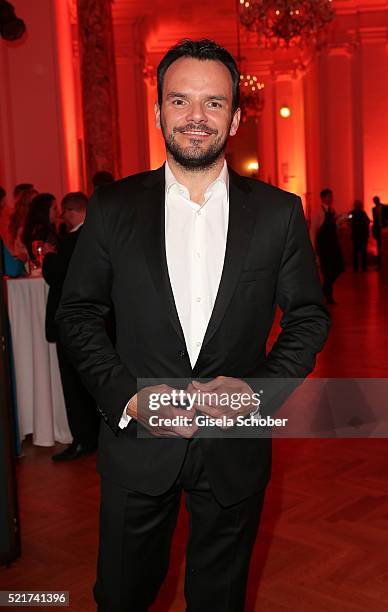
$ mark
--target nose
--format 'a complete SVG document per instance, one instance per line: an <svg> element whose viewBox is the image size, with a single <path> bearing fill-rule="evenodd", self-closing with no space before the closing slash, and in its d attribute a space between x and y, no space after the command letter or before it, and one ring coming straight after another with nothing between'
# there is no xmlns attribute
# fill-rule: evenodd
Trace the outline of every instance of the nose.
<svg viewBox="0 0 388 612"><path fill-rule="evenodd" d="M186 116L186 120L191 121L195 123L207 122L207 118L203 104L199 101L193 101L190 105Z"/></svg>

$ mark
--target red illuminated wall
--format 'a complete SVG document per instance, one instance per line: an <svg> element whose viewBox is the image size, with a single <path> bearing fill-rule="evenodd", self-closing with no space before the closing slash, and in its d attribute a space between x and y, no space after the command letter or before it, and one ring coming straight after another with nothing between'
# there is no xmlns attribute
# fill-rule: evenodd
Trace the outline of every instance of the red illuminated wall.
<svg viewBox="0 0 388 612"><path fill-rule="evenodd" d="M67 10L68 4L59 0L13 0L16 12L27 24L27 34L19 41L12 43L0 40L0 149L1 153L0 180L9 193L17 182L33 182L38 190L53 192L59 199L68 191L79 187L78 161L73 79L72 51Z"/></svg>

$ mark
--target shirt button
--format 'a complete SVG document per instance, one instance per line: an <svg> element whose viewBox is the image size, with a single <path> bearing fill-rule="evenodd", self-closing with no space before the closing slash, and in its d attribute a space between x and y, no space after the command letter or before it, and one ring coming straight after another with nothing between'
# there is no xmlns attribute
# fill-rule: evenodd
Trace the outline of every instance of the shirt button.
<svg viewBox="0 0 388 612"><path fill-rule="evenodd" d="M196 342L196 346L198 347L201 346L201 342Z"/></svg>
<svg viewBox="0 0 388 612"><path fill-rule="evenodd" d="M185 350L181 350L178 352L178 356L182 358L186 356L186 352Z"/></svg>
<svg viewBox="0 0 388 612"><path fill-rule="evenodd" d="M197 258L200 258L201 256L200 252L197 252L196 254Z"/></svg>
<svg viewBox="0 0 388 612"><path fill-rule="evenodd" d="M201 215L201 211L199 209L197 212L198 217L199 216Z"/></svg>
<svg viewBox="0 0 388 612"><path fill-rule="evenodd" d="M196 302L201 302L201 297L197 297L196 300Z"/></svg>

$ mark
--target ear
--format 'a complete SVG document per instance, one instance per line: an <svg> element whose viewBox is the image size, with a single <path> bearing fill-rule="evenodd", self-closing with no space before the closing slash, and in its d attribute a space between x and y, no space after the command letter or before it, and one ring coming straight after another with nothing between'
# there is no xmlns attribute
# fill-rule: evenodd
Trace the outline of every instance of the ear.
<svg viewBox="0 0 388 612"><path fill-rule="evenodd" d="M234 113L229 133L230 136L234 136L237 132L240 123L241 115L241 110L239 107Z"/></svg>
<svg viewBox="0 0 388 612"><path fill-rule="evenodd" d="M159 105L158 102L155 102L154 107L155 118L155 122L156 128L161 129L160 116L160 114L161 110Z"/></svg>

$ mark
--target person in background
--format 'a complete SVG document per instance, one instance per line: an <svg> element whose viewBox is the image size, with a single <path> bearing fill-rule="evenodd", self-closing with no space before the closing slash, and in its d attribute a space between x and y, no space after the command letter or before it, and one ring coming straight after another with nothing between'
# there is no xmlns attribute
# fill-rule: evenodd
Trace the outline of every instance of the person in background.
<svg viewBox="0 0 388 612"><path fill-rule="evenodd" d="M28 253L23 241L22 236L26 219L32 199L38 194L32 187L31 189L23 189L15 192L17 196L14 200L14 205L9 217L7 225L7 231L5 232L4 239L13 255L24 262L28 261Z"/></svg>
<svg viewBox="0 0 388 612"><path fill-rule="evenodd" d="M322 211L324 215L323 221L318 229L316 237L316 248L320 263L322 278L322 288L327 304L335 304L333 293L333 286L338 277L344 270L344 262L340 246L338 237L335 211L333 205L333 191L327 188L322 190L320 194Z"/></svg>
<svg viewBox="0 0 388 612"><path fill-rule="evenodd" d="M381 232L382 228L386 225L387 221L388 215L385 211L388 210L388 207L381 202L379 196L374 196L373 201L375 205L372 209L373 222L372 229L372 234L376 241L377 245L377 266L379 270L381 266Z"/></svg>
<svg viewBox="0 0 388 612"><path fill-rule="evenodd" d="M13 191L14 204L16 204L24 192L35 191L36 191L33 184L31 183L21 183L16 185Z"/></svg>
<svg viewBox="0 0 388 612"><path fill-rule="evenodd" d="M354 207L349 216L350 220L352 234L353 248L353 269L356 273L359 268L359 255L361 258L361 267L362 271L367 271L367 248L369 237L369 230L370 220L364 209L363 202L360 200L355 200Z"/></svg>
<svg viewBox="0 0 388 612"><path fill-rule="evenodd" d="M112 183L114 181L114 177L113 176L110 172L106 171L98 171L93 175L92 180L93 188Z"/></svg>
<svg viewBox="0 0 388 612"><path fill-rule="evenodd" d="M96 451L100 417L94 400L84 386L78 373L67 357L64 349L58 338L55 320L56 313L62 293L62 289L69 263L80 234L85 217L88 200L86 195L80 192L67 193L62 202L61 220L66 224L68 234L60 240L57 253L48 245L44 248L45 254L42 270L43 276L50 287L48 297L46 312L46 339L50 342L56 342L56 346L69 427L73 437L73 442L63 451L52 456L54 462L75 460L86 454Z"/></svg>
<svg viewBox="0 0 388 612"><path fill-rule="evenodd" d="M5 241L6 237L7 236L3 236L4 228L3 223L0 227L0 247L2 250L2 254L4 267L4 271L7 276L16 277L21 276L25 274L25 269L24 264L22 260L18 258L13 256ZM4 188L0 186L0 214L5 208L6 192Z"/></svg>
<svg viewBox="0 0 388 612"><path fill-rule="evenodd" d="M26 272L25 266L23 261L13 256L2 239L0 234L0 244L2 245L3 253L4 271L7 276L14 277L25 276Z"/></svg>
<svg viewBox="0 0 388 612"><path fill-rule="evenodd" d="M1 186L0 187L0 233L2 236L5 232L6 227L7 223L5 222L6 206L6 193L5 189Z"/></svg>
<svg viewBox="0 0 388 612"><path fill-rule="evenodd" d="M0 211L2 211L4 209L5 205L5 201L6 193L5 189L1 186L0 187Z"/></svg>
<svg viewBox="0 0 388 612"><path fill-rule="evenodd" d="M49 193L41 193L34 197L29 208L22 233L22 241L27 251L29 257L32 261L36 261L36 255L33 251L33 242L40 241L43 245L48 244L53 248L56 248L58 241L57 227L58 219L58 209L55 196Z"/></svg>

